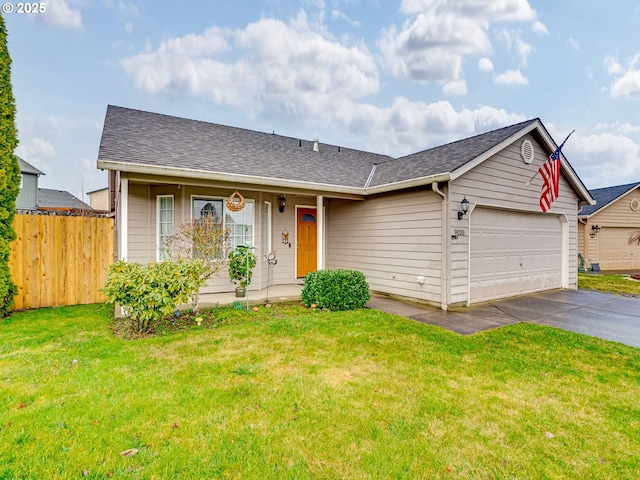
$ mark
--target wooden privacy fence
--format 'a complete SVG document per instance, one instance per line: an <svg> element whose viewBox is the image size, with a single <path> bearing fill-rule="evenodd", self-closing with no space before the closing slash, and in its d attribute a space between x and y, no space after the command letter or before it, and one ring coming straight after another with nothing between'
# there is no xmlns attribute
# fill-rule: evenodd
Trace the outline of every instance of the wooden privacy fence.
<svg viewBox="0 0 640 480"><path fill-rule="evenodd" d="M84 216L38 215L16 214L14 222L17 238L12 244L9 266L14 282L18 287L18 293L14 299L14 309L21 309L94 303L106 301L100 290L106 281L106 267L113 262L114 242L114 227L113 218Z"/></svg>

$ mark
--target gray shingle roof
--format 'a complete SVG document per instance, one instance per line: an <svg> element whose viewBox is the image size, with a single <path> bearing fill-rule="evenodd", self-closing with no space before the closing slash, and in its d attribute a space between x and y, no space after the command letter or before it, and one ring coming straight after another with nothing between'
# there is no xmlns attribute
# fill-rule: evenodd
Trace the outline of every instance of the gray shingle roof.
<svg viewBox="0 0 640 480"><path fill-rule="evenodd" d="M93 210L91 207L67 191L54 190L52 189L38 188L38 208L65 208L72 209Z"/></svg>
<svg viewBox="0 0 640 480"><path fill-rule="evenodd" d="M429 149L390 161L385 162L377 167L375 177L370 185L374 186L433 175L453 172L481 155L523 129L537 120L533 119L523 122Z"/></svg>
<svg viewBox="0 0 640 480"><path fill-rule="evenodd" d="M375 164L375 172L368 185L372 187L444 173L451 173L491 149L537 120L530 120L396 159L389 156L320 143L318 152L313 151L313 142L283 136L108 105L98 157L98 161L176 168L216 173L247 175L289 181L303 181L338 186L364 188Z"/></svg>
<svg viewBox="0 0 640 480"><path fill-rule="evenodd" d="M99 160L227 173L346 186L362 187L368 178L374 163L379 163L392 157L319 143L319 152L313 152L313 142L233 127L113 106L108 106L98 158Z"/></svg>
<svg viewBox="0 0 640 480"><path fill-rule="evenodd" d="M579 215L580 217L589 216L597 212L633 189L640 187L640 182L627 184L590 190L592 196L596 201L596 205L590 206L586 206L580 211Z"/></svg>

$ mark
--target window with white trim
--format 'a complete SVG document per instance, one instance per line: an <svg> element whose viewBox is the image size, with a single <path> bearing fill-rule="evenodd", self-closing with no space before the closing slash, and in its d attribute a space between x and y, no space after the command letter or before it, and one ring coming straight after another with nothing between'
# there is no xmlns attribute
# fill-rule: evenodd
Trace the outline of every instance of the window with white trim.
<svg viewBox="0 0 640 480"><path fill-rule="evenodd" d="M157 198L157 261L163 261L171 254L167 249L167 244L169 237L173 234L174 218L174 199L173 195L159 195Z"/></svg>
<svg viewBox="0 0 640 480"><path fill-rule="evenodd" d="M192 219L198 219L205 215L211 215L223 222L223 226L229 230L229 246L232 249L239 245L254 245L254 201L249 199L245 200L246 204L244 208L237 212L233 212L226 207L225 199L217 197L194 197L192 199Z"/></svg>

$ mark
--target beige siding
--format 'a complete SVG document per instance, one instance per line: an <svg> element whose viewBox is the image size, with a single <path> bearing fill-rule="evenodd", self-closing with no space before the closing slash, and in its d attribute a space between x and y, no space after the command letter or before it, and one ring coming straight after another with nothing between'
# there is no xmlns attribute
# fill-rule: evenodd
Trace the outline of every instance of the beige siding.
<svg viewBox="0 0 640 480"><path fill-rule="evenodd" d="M129 185L128 210L128 255L127 260L131 262L142 262L155 261L155 250L150 243L151 239L151 224L152 220L151 215L155 215L155 211L152 212L149 206L149 189L147 185L130 184Z"/></svg>
<svg viewBox="0 0 640 480"><path fill-rule="evenodd" d="M451 296L448 303L454 304L467 302L468 290L469 221L470 213L458 222L457 213L464 195L474 205L500 207L520 211L540 212L539 200L542 183L539 173L528 186L526 184L546 160L547 155L534 136L528 134L451 183L449 195L451 229L462 229L467 234L451 240ZM560 183L559 197L553 204L547 215L567 214L568 241L567 254L568 288L577 288L577 195L562 176ZM520 155L520 146L525 137L534 144L535 158L531 164L525 164Z"/></svg>
<svg viewBox="0 0 640 480"><path fill-rule="evenodd" d="M639 261L635 258L640 258L640 247L628 244L628 238L635 231L640 229L640 209L634 211L640 203L640 189L636 189L613 202L587 219L583 234L584 244L582 251L589 267L590 263L598 263L602 270L632 270L640 268ZM592 228L595 224L601 227L600 234L593 234Z"/></svg>
<svg viewBox="0 0 640 480"><path fill-rule="evenodd" d="M147 185L130 183L129 188L128 229L129 227L128 252L128 261L145 263L155 261L157 253L157 196L162 195L174 195L174 231L184 222L191 218L191 196L199 196L227 198L234 190L183 185ZM283 214L278 211L278 195L244 190L240 192L248 200L254 200L254 251L258 260L250 290L261 289L267 287L267 266L263 254L263 215L264 201L270 201L272 205L272 247L276 252L278 263L271 268L270 285L294 283L299 281L295 279L295 205L316 206L316 198L304 196L287 196L287 205ZM223 268L216 277L212 278L204 289L203 293L231 291L235 286L229 282L227 269ZM282 235L286 231L289 235L287 244L283 244Z"/></svg>
<svg viewBox="0 0 640 480"><path fill-rule="evenodd" d="M441 300L441 263L442 259L441 198L431 191L422 191L382 196L362 201L330 200L327 212L327 268L345 268L363 271L372 290L392 294L412 297L439 304ZM417 282L418 276L426 277L423 285Z"/></svg>

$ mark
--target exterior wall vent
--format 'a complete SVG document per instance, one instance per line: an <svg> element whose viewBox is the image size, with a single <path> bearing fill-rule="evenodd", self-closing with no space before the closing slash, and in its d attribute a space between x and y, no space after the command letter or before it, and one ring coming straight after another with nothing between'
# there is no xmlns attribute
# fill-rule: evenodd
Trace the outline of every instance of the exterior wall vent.
<svg viewBox="0 0 640 480"><path fill-rule="evenodd" d="M525 164L531 164L534 158L535 153L533 145L531 141L525 138L521 145L521 156Z"/></svg>

